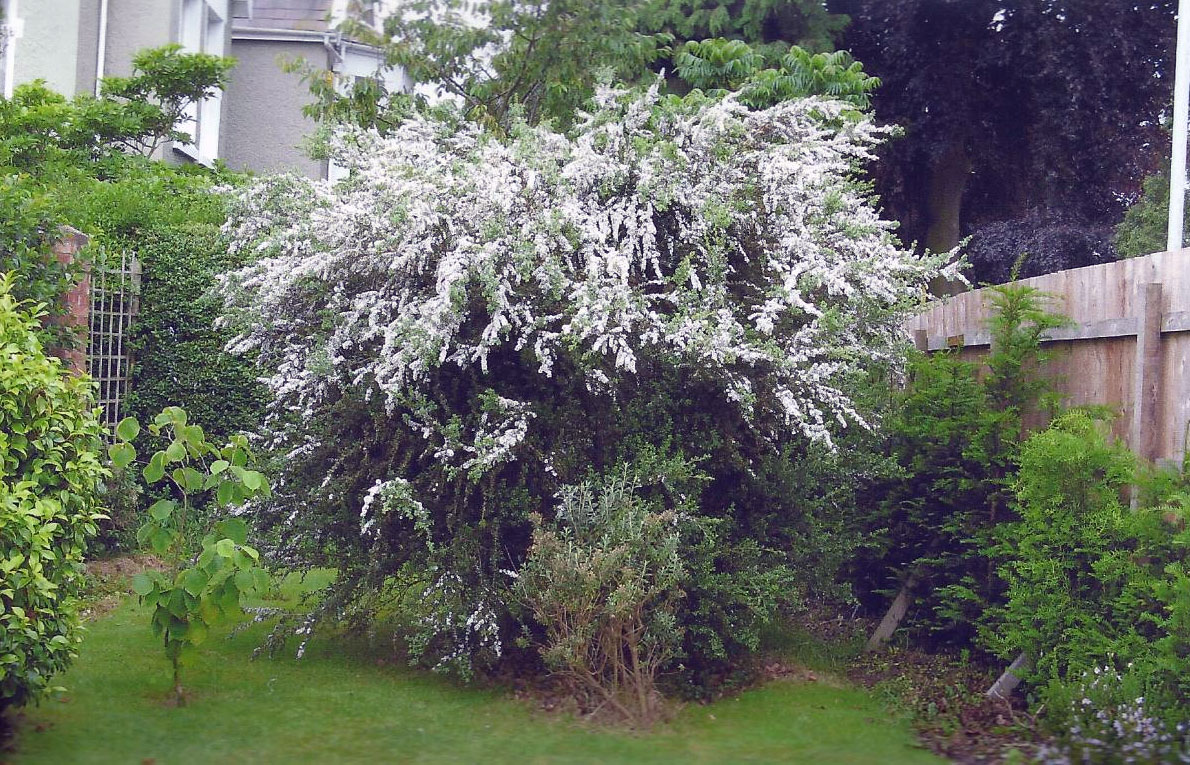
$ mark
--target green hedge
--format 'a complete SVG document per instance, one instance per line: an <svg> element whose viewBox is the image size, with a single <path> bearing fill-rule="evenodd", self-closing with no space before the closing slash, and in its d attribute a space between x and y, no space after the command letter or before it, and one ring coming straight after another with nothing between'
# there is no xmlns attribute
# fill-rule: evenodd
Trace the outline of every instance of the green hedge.
<svg viewBox="0 0 1190 765"><path fill-rule="evenodd" d="M23 704L46 689L53 675L66 668L74 657L79 639L76 600L83 582L82 558L89 538L96 534L98 485L107 472L100 463L101 436L89 380L65 373L59 360L47 357L37 336L38 318L30 303L19 301L14 294L14 276L0 273L0 708Z"/></svg>
<svg viewBox="0 0 1190 765"><path fill-rule="evenodd" d="M221 304L211 291L219 274L243 264L241 260L229 255L216 225L203 223L138 232L138 236L124 245L135 252L143 265L139 315L132 327L133 372L126 414L147 422L166 406L180 406L215 439L252 427L260 421L267 395L264 386L257 381L257 370L253 362L223 352L227 336L214 328Z"/></svg>

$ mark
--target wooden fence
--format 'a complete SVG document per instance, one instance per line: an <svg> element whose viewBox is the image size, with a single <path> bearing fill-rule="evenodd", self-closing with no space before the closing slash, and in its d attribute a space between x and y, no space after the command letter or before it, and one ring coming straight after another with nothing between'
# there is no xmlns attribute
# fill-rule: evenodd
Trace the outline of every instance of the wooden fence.
<svg viewBox="0 0 1190 765"><path fill-rule="evenodd" d="M1021 282L1053 295L1052 308L1070 318L1074 326L1049 333L1046 346L1059 352L1048 368L1068 404L1106 404L1120 412L1113 431L1141 456L1156 460L1180 460L1185 451L1187 424L1190 419L1190 248L1029 278ZM956 295L934 305L906 323L917 345L924 349L963 348L963 355L976 356L986 353L990 340L987 324L991 307L987 288Z"/></svg>

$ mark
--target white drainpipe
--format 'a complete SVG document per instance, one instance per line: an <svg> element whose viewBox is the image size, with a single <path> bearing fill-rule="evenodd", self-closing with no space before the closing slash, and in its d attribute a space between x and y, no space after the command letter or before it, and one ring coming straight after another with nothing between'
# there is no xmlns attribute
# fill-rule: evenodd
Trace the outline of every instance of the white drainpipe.
<svg viewBox="0 0 1190 765"><path fill-rule="evenodd" d="M1171 251L1183 249L1183 234L1187 149L1187 120L1190 109L1190 0L1180 0L1178 14L1174 93L1173 136L1170 181L1170 199L1168 215L1167 250Z"/></svg>
<svg viewBox="0 0 1190 765"><path fill-rule="evenodd" d="M4 23L7 27L8 38L6 42L4 53L4 76L3 81L0 85L0 95L11 97L14 89L15 49L22 30L22 21L18 16L18 9L17 0L9 0L5 8ZM0 0L0 5L3 5L3 0Z"/></svg>
<svg viewBox="0 0 1190 765"><path fill-rule="evenodd" d="M108 0L100 0L99 22L98 31L95 86L95 94L98 98L101 92L102 79L105 75L107 31L108 21Z"/></svg>

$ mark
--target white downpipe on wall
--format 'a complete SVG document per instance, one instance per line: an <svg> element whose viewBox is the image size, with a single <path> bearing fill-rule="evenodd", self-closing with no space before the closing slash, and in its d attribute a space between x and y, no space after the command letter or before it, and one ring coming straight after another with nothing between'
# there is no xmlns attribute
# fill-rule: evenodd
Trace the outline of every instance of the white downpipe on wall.
<svg viewBox="0 0 1190 765"><path fill-rule="evenodd" d="M100 96L102 79L105 75L107 33L109 0L100 0L96 66L95 85L95 96Z"/></svg>
<svg viewBox="0 0 1190 765"><path fill-rule="evenodd" d="M1187 135L1188 110L1190 112L1190 0L1179 0L1174 92L1173 135L1170 181L1170 197L1167 236L1167 251L1182 250L1186 181Z"/></svg>
<svg viewBox="0 0 1190 765"><path fill-rule="evenodd" d="M6 42L4 53L4 76L3 81L0 85L2 95L7 98L11 97L13 93L15 80L15 51L18 39L23 31L23 23L18 14L18 0L10 0L6 5L0 0L0 5L4 5L5 15L4 22L8 27L9 38Z"/></svg>

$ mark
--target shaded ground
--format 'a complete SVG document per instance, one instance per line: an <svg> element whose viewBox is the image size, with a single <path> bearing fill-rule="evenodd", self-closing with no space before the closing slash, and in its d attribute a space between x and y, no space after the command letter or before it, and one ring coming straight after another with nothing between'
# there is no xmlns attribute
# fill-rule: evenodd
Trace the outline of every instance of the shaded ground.
<svg viewBox="0 0 1190 765"><path fill-rule="evenodd" d="M1025 761L1038 742L1034 721L1025 708L1024 700L1018 695L1009 701L989 698L983 695L999 675L999 671L964 663L955 658L893 648L856 657L847 674L856 682L894 696L914 715L914 727L931 750L957 763L997 763L1016 758Z"/></svg>

